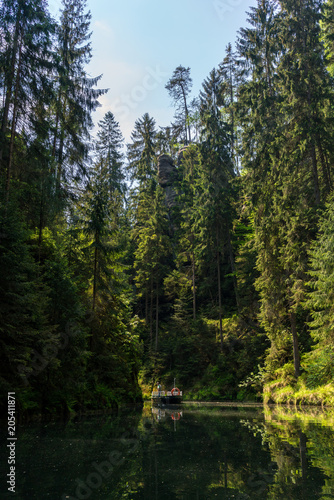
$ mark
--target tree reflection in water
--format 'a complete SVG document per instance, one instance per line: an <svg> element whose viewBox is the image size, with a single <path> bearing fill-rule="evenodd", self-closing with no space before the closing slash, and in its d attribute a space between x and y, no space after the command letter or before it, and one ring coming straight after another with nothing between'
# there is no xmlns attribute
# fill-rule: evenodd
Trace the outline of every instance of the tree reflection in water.
<svg viewBox="0 0 334 500"><path fill-rule="evenodd" d="M72 420L66 424L47 423L32 424L21 427L17 444L18 469L22 471L17 486L17 498L31 500L45 498L76 500L86 499L97 500L188 500L232 499L237 500L260 499L334 499L334 412L311 409L296 411L291 409L214 405L183 404L181 408L152 408L147 404L142 410L124 411L118 414ZM3 462L0 473L5 478L7 464Z"/></svg>

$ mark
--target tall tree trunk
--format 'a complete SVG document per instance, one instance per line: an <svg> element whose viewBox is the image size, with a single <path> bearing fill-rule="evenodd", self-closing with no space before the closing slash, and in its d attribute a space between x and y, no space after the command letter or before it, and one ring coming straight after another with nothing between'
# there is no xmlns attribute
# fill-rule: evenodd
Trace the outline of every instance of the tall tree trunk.
<svg viewBox="0 0 334 500"><path fill-rule="evenodd" d="M317 163L316 152L314 143L312 143L311 148L312 167L313 175L314 191L315 201L318 206L320 203L320 192L319 185L318 168Z"/></svg>
<svg viewBox="0 0 334 500"><path fill-rule="evenodd" d="M52 158L53 156L55 163L56 161L56 151L58 135L58 130L60 117L59 106L60 97L58 97L56 105L56 110L57 108L56 115L56 119L54 135L53 141L52 154ZM55 174L55 169L53 166L51 173L52 176L56 175Z"/></svg>
<svg viewBox="0 0 334 500"><path fill-rule="evenodd" d="M186 140L190 145L191 141L191 133L190 126L188 122L189 112L188 110L186 96L183 90L182 89L184 103L185 113L185 124ZM189 142L188 139L188 134L189 136Z"/></svg>
<svg viewBox="0 0 334 500"><path fill-rule="evenodd" d="M151 274L150 287L150 343L153 348L152 342L153 344L153 273Z"/></svg>
<svg viewBox="0 0 334 500"><path fill-rule="evenodd" d="M148 317L148 292L149 294L148 288L146 288L145 297L145 324L148 325L149 318Z"/></svg>
<svg viewBox="0 0 334 500"><path fill-rule="evenodd" d="M319 152L320 159L325 187L325 189L327 193L331 191L332 185L331 179L330 170L327 159L325 157L324 150L323 152L322 144L318 133L317 135L317 148Z"/></svg>
<svg viewBox="0 0 334 500"><path fill-rule="evenodd" d="M96 244L94 252L94 265L93 286L93 290L92 311L93 316L95 311L96 305L97 289L97 285L98 263L98 249ZM89 345L90 351L93 351L94 343L94 323L92 323L91 327L91 331ZM98 234L97 234L95 239L97 244L99 238Z"/></svg>
<svg viewBox="0 0 334 500"><path fill-rule="evenodd" d="M17 118L18 112L17 110L18 106L18 95L20 80L21 62L22 48L22 44L20 44L18 66L16 74L15 90L14 97L14 104L12 120L11 132L9 152L9 156L7 169L6 190L6 203L8 203L11 178L14 149L16 129Z"/></svg>
<svg viewBox="0 0 334 500"><path fill-rule="evenodd" d="M157 280L156 289L156 329L155 348L156 353L158 350L158 338L159 320L159 287L158 282Z"/></svg>
<svg viewBox="0 0 334 500"><path fill-rule="evenodd" d="M60 195L61 181L63 165L63 160L64 140L64 132L62 128L61 127L60 139L59 148L59 152L57 165L58 165L57 169L56 186L56 190L58 194L59 197Z"/></svg>
<svg viewBox="0 0 334 500"><path fill-rule="evenodd" d="M223 343L222 322L222 309L221 288L221 283L220 262L219 241L218 229L218 225L216 229L217 249L217 277L218 293L218 297L219 319L219 327L220 341L220 345L221 351L223 348Z"/></svg>
<svg viewBox="0 0 334 500"><path fill-rule="evenodd" d="M233 74L231 64L230 62L230 98L231 102L230 104L231 124L231 156L233 165L236 169L237 171L237 168L235 160L235 143L234 120L235 122L234 116L234 112L233 103L234 99L233 86Z"/></svg>
<svg viewBox="0 0 334 500"><path fill-rule="evenodd" d="M238 285L236 275L235 261L231 239L230 231L228 228L227 232L228 240L228 248L230 263L231 269L233 276L233 283L234 291L237 307L238 312L240 315L241 308L240 304L240 300L238 290Z"/></svg>
<svg viewBox="0 0 334 500"><path fill-rule="evenodd" d="M294 369L296 378L298 378L300 374L300 356L299 351L298 336L296 326L296 316L295 312L291 311L289 315L290 317L290 321L291 329L293 340L293 351Z"/></svg>
<svg viewBox="0 0 334 500"><path fill-rule="evenodd" d="M100 235L96 234L95 242L94 259L94 266L93 285L93 297L92 310L95 311L96 303L97 287L97 283L98 263L98 247L97 247L99 240L99 236Z"/></svg>
<svg viewBox="0 0 334 500"><path fill-rule="evenodd" d="M44 192L43 183L42 181L41 190L40 210L39 224L39 228L38 247L38 260L40 263L41 256L42 236L43 236L44 216Z"/></svg>
<svg viewBox="0 0 334 500"><path fill-rule="evenodd" d="M196 320L196 292L195 273L195 261L194 254L193 251L191 256L192 264L192 286L193 304L193 319Z"/></svg>
<svg viewBox="0 0 334 500"><path fill-rule="evenodd" d="M12 98L12 94L13 84L15 76L15 66L17 54L19 40L21 15L21 11L19 10L16 21L11 59L10 69L8 73L8 80L5 82L6 86L6 95L3 113L0 138L0 162L2 161L6 140L6 132L8 123L9 109Z"/></svg>

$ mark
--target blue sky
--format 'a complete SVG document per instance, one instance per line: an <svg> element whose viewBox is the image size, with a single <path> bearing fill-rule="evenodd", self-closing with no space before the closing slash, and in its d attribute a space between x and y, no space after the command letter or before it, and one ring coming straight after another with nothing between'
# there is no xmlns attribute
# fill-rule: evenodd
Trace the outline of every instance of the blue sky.
<svg viewBox="0 0 334 500"><path fill-rule="evenodd" d="M104 75L98 84L102 88L110 88L109 92L101 98L101 106L93 117L96 124L107 112L112 110L128 143L136 120L146 112L155 118L158 126L166 126L172 121L174 112L165 85L178 65L190 67L193 80L193 97L197 96L203 81L214 67L224 58L226 45L230 42L234 44L238 29L246 26L247 12L250 5L256 6L256 0L117 0L87 0L87 6L93 16L91 25L93 56L88 69L90 76ZM49 0L50 10L54 15L59 8L60 0Z"/></svg>

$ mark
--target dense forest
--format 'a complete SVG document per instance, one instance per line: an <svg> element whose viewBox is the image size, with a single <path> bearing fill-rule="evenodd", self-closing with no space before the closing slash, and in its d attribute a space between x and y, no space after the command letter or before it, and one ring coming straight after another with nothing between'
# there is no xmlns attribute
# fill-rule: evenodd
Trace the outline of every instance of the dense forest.
<svg viewBox="0 0 334 500"><path fill-rule="evenodd" d="M93 55L90 39L90 15L85 0L63 0L59 19L53 19L44 0L0 0L0 305L1 393L16 391L21 413L58 413L116 407L123 403L140 402L159 380L167 388L175 379L189 399L216 400L256 400L334 404L334 207L333 186L334 164L334 0L258 0L257 6L248 10L248 26L240 29L234 46L229 43L218 64L205 79L198 97L192 94L191 68L179 65L164 85L175 109L174 122L162 128L148 112L137 119L128 145L111 109L95 127L91 117L106 89L99 89L99 76L90 79L85 68Z"/></svg>

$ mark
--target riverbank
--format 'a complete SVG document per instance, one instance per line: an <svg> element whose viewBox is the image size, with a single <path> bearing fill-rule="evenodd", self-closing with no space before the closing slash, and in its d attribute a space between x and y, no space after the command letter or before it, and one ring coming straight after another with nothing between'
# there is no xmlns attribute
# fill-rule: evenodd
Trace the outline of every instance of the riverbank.
<svg viewBox="0 0 334 500"><path fill-rule="evenodd" d="M286 383L282 378L265 384L263 394L263 398L264 404L274 403L277 404L284 404L298 406L302 405L317 406L325 406L334 407L334 385L330 383L313 388L307 387L304 380L301 377L297 382L291 383Z"/></svg>

